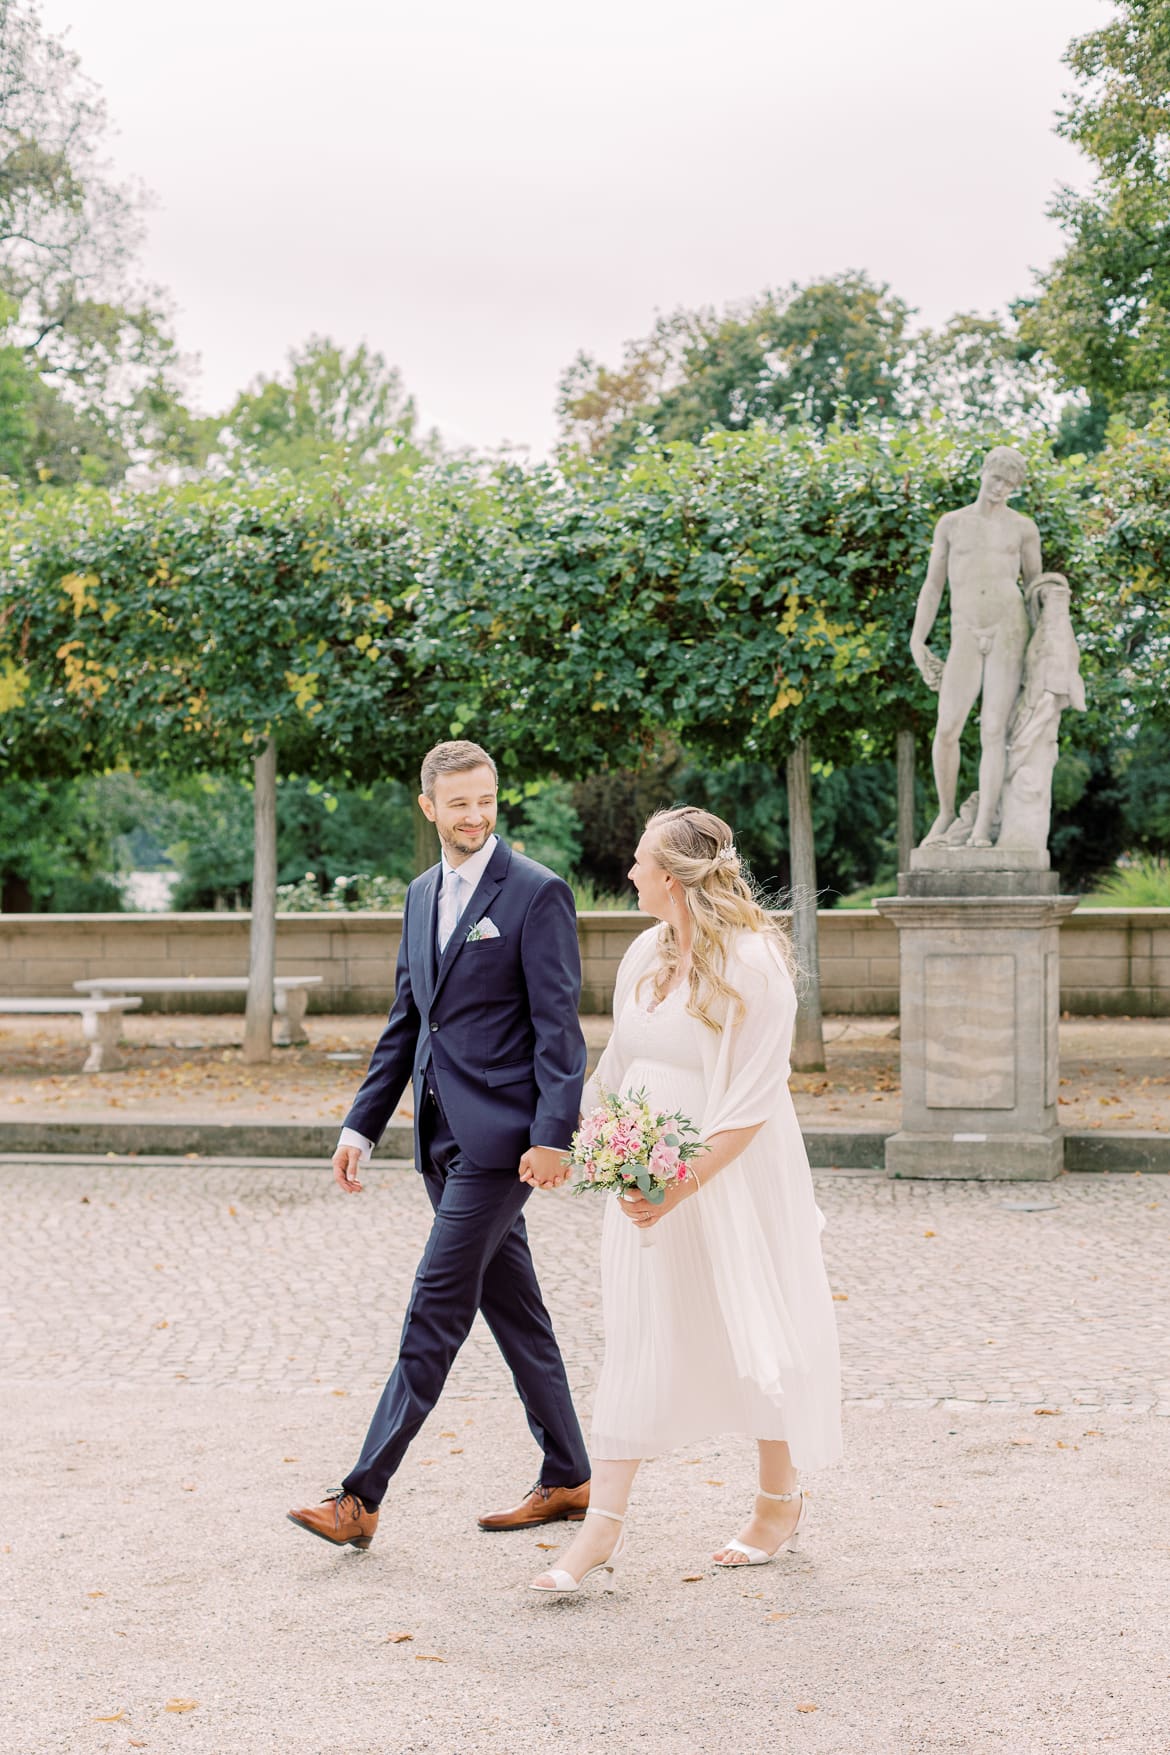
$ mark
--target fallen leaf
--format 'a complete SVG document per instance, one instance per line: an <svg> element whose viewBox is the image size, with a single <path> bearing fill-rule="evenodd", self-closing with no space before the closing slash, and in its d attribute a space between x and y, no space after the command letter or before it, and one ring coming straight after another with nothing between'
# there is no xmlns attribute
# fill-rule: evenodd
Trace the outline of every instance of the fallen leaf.
<svg viewBox="0 0 1170 1755"><path fill-rule="evenodd" d="M792 1617L792 1612L770 1612L764 1618L770 1622L778 1622Z"/></svg>
<svg viewBox="0 0 1170 1755"><path fill-rule="evenodd" d="M923 1234L924 1238L934 1238L936 1235L935 1231L931 1230L926 1230ZM798 1708L798 1710L816 1710L816 1708Z"/></svg>
<svg viewBox="0 0 1170 1755"><path fill-rule="evenodd" d="M848 1301L849 1295L844 1293L833 1293L833 1301Z"/></svg>
<svg viewBox="0 0 1170 1755"><path fill-rule="evenodd" d="M196 1700L176 1697L166 1702L164 1708L166 1712L182 1714L195 1710L199 1704Z"/></svg>
<svg viewBox="0 0 1170 1755"><path fill-rule="evenodd" d="M1013 1438L1010 1442L1016 1446L1031 1446L1035 1441L1030 1438Z"/></svg>
<svg viewBox="0 0 1170 1755"><path fill-rule="evenodd" d="M440 1433L440 1438L451 1438L457 1435L454 1431L444 1431Z"/></svg>
<svg viewBox="0 0 1170 1755"><path fill-rule="evenodd" d="M803 1713L810 1713L819 1710L818 1706L814 1703L799 1703L796 1707L797 1711Z"/></svg>
<svg viewBox="0 0 1170 1755"><path fill-rule="evenodd" d="M286 1456L282 1458L282 1463L294 1463L300 1460L296 1457L292 1456Z"/></svg>
<svg viewBox="0 0 1170 1755"><path fill-rule="evenodd" d="M717 1479L706 1479L703 1484L706 1484L714 1486L721 1486L724 1484L723 1480Z"/></svg>
<svg viewBox="0 0 1170 1755"><path fill-rule="evenodd" d="M118 1722L126 1719L128 1715L124 1709L120 1709L112 1715L100 1715L95 1717L91 1722Z"/></svg>
<svg viewBox="0 0 1170 1755"><path fill-rule="evenodd" d="M233 1206L229 1205L228 1209L228 1216L237 1216L237 1209Z"/></svg>
<svg viewBox="0 0 1170 1755"><path fill-rule="evenodd" d="M143 1748L147 1746L145 1739L132 1739L128 1739L130 1746L134 1747Z"/></svg>
<svg viewBox="0 0 1170 1755"><path fill-rule="evenodd" d="M155 1322L154 1327L157 1329L165 1329L169 1327L169 1322L165 1319Z"/></svg>
<svg viewBox="0 0 1170 1755"><path fill-rule="evenodd" d="M1104 1434L1098 1429L1087 1429L1082 1435L1086 1437L1091 1436L1100 1436Z"/></svg>
<svg viewBox="0 0 1170 1755"><path fill-rule="evenodd" d="M348 1395L347 1390L336 1388L331 1391L332 1395L336 1397L344 1397Z"/></svg>
<svg viewBox="0 0 1170 1755"><path fill-rule="evenodd" d="M415 1661L443 1663L445 1660L442 1656L429 1654L414 1654Z"/></svg>
<svg viewBox="0 0 1170 1755"><path fill-rule="evenodd" d="M400 1631L391 1633L384 1642L394 1644L409 1642L413 1640L413 1633Z"/></svg>
<svg viewBox="0 0 1170 1755"><path fill-rule="evenodd" d="M544 1551L554 1551L558 1548L559 1544L540 1541L536 1543L537 1548Z"/></svg>
<svg viewBox="0 0 1170 1755"><path fill-rule="evenodd" d="M463 1447L451 1447L449 1454L454 1455L460 1455L465 1453Z"/></svg>
<svg viewBox="0 0 1170 1755"><path fill-rule="evenodd" d="M1061 1440L1056 1440L1056 1448L1061 1448L1075 1450L1079 1450L1079 1445L1067 1443Z"/></svg>
<svg viewBox="0 0 1170 1755"><path fill-rule="evenodd" d="M702 1582L705 1575L701 1574L690 1574L682 1576L682 1582Z"/></svg>
<svg viewBox="0 0 1170 1755"><path fill-rule="evenodd" d="M1035 1415L1040 1416L1051 1416L1058 1415L1063 1411L1055 1407L1039 1407L1034 1410Z"/></svg>
<svg viewBox="0 0 1170 1755"><path fill-rule="evenodd" d="M97 1598L104 1597L106 1593L100 1590L96 1590L87 1592L87 1596L91 1598Z"/></svg>

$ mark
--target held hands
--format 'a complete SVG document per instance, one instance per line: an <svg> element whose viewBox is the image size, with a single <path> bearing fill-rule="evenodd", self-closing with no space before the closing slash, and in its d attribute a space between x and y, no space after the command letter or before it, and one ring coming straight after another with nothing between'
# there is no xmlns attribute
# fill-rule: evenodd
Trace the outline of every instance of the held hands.
<svg viewBox="0 0 1170 1755"><path fill-rule="evenodd" d="M524 1153L520 1161L518 1173L520 1180L535 1188L547 1189L559 1187L569 1179L571 1168L565 1153L555 1149L532 1146Z"/></svg>
<svg viewBox="0 0 1170 1755"><path fill-rule="evenodd" d="M347 1193L360 1193L363 1186L357 1177L361 1166L361 1150L355 1145L342 1145L337 1148L332 1160L334 1179L338 1186Z"/></svg>

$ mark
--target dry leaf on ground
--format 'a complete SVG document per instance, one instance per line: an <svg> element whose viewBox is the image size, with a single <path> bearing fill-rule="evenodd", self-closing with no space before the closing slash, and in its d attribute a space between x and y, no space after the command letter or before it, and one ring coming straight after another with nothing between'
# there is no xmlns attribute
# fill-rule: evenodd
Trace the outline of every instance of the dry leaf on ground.
<svg viewBox="0 0 1170 1755"><path fill-rule="evenodd" d="M690 1574L682 1576L682 1582L702 1582L705 1576L704 1574Z"/></svg>
<svg viewBox="0 0 1170 1755"><path fill-rule="evenodd" d="M109 1715L98 1715L90 1722L118 1722L126 1719L128 1715L125 1709L120 1709L116 1712Z"/></svg>
<svg viewBox="0 0 1170 1755"><path fill-rule="evenodd" d="M799 1703L795 1706L797 1711L803 1713L810 1713L819 1710L818 1706L814 1703Z"/></svg>
<svg viewBox="0 0 1170 1755"><path fill-rule="evenodd" d="M167 1701L163 1709L167 1712L180 1714L190 1712L196 1709L199 1703L195 1700L177 1697Z"/></svg>
<svg viewBox="0 0 1170 1755"><path fill-rule="evenodd" d="M412 1641L414 1636L411 1632L400 1631L389 1634L384 1643L402 1643Z"/></svg>
<svg viewBox="0 0 1170 1755"><path fill-rule="evenodd" d="M414 1654L415 1661L444 1663L445 1659L441 1656L433 1654Z"/></svg>

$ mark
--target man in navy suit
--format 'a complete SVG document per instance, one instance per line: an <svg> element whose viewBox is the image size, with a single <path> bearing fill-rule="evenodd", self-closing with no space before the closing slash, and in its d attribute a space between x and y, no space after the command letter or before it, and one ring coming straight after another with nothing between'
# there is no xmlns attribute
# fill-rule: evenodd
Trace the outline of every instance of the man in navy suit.
<svg viewBox="0 0 1170 1755"><path fill-rule="evenodd" d="M587 1054L578 1018L580 964L573 893L553 872L517 853L495 835L498 777L493 759L474 742L438 744L423 761L420 807L438 831L443 858L407 890L393 1006L333 1158L334 1179L347 1195L361 1193L358 1175L411 1082L414 1096L416 1162L435 1213L414 1284L394 1365L354 1469L322 1505L289 1512L295 1524L331 1542L369 1548L388 1483L440 1394L456 1354L480 1309L510 1369L543 1460L538 1483L516 1507L478 1519L484 1529L514 1528L585 1516L590 1467L558 1346L534 1271L522 1212L533 1188L565 1180L564 1155L577 1124Z"/></svg>

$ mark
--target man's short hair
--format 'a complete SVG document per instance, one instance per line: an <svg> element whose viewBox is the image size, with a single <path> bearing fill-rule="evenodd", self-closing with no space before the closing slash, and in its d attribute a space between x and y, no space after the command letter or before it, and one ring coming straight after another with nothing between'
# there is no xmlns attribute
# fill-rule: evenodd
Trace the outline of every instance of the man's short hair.
<svg viewBox="0 0 1170 1755"><path fill-rule="evenodd" d="M441 743L433 747L424 758L421 769L421 792L432 799L435 780L441 774L465 772L486 765L498 782L498 770L492 757L478 744L465 740L456 740Z"/></svg>
<svg viewBox="0 0 1170 1755"><path fill-rule="evenodd" d="M1027 463L1021 453L1013 447L1005 446L996 446L988 452L983 462L981 474L992 467L1014 478L1017 484L1021 484L1027 476Z"/></svg>

